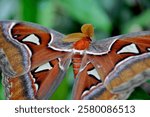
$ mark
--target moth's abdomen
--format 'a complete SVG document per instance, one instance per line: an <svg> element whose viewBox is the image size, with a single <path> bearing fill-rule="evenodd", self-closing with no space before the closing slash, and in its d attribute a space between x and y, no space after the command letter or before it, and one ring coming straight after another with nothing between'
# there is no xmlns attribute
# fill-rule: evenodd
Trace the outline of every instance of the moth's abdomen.
<svg viewBox="0 0 150 117"><path fill-rule="evenodd" d="M73 56L73 61L72 59L73 65L73 67L75 78L78 73L81 65L82 59L82 55L79 55L77 54Z"/></svg>

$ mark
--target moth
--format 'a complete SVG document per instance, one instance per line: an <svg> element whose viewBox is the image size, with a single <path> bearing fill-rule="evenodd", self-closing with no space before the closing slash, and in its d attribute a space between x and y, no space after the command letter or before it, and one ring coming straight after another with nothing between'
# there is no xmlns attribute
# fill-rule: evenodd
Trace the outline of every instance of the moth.
<svg viewBox="0 0 150 117"><path fill-rule="evenodd" d="M148 79L150 78L150 31L137 32L129 34L112 37L102 40L95 41L91 38L94 34L94 27L90 24L86 24L81 27L81 32L77 33L73 33L66 36L58 32L53 30L49 30L43 27L36 24L31 23L27 23L15 21L0 21L0 68L2 72L3 81L3 85L5 88L5 94L7 99L14 100L48 99L52 95L63 79L68 68L72 63L74 72L74 84L72 92L72 99L78 100L85 99L87 100L92 99L98 100L100 99L104 100L115 99L127 99L134 89L136 87L144 83Z"/></svg>

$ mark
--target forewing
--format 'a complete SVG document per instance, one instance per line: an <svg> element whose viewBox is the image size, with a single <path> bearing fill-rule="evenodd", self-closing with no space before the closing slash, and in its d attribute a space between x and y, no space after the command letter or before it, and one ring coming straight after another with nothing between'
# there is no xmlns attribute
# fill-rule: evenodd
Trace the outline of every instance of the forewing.
<svg viewBox="0 0 150 117"><path fill-rule="evenodd" d="M11 21L1 21L0 24L0 66L2 70L3 74L12 77L22 75L39 66L40 65L44 64L44 63L54 59L60 57L65 53L63 52L57 51L53 49L48 45L54 41L56 42L61 40L64 35L61 34L52 30L47 30L47 29L37 25L31 23L27 23ZM58 46L61 47L61 46L62 45Z"/></svg>
<svg viewBox="0 0 150 117"><path fill-rule="evenodd" d="M123 35L111 38L109 39L112 39L110 44L106 47L104 47L103 51L98 54L98 49L93 51L90 51L91 55L89 55L89 58L92 63L95 67L100 75L105 87L110 91L113 93L116 93L129 92L133 90L133 88L140 85L148 79L150 78L150 72L149 74L150 66L150 54L149 50L150 46L150 32L141 32L137 33L133 33L128 35ZM104 40L106 41L101 41L101 45L108 45L106 44L111 41L107 40ZM95 45L95 48L99 48L99 47ZM91 46L94 47L94 45Z"/></svg>
<svg viewBox="0 0 150 117"><path fill-rule="evenodd" d="M65 36L64 35L52 30L49 30L45 28L35 24L31 23L27 23L12 21L1 21L0 24L0 68L2 69L3 75L3 83L5 87L6 91L7 98L12 99L46 99L50 96L51 96L63 78L67 68L69 65L71 61L71 55L73 54L70 54L66 51L61 48L63 48L67 50L71 47L71 43L63 43L61 39ZM39 67L40 69L42 65L47 63L54 64L52 69L49 69L41 71L36 72ZM55 47L57 46L58 48ZM38 85L38 90L37 88Z"/></svg>

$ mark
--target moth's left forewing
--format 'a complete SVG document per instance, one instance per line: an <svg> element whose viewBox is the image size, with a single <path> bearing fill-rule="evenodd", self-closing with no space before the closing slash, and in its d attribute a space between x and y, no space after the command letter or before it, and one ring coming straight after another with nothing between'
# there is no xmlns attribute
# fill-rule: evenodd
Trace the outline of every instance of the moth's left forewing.
<svg viewBox="0 0 150 117"><path fill-rule="evenodd" d="M98 55L98 48L103 48L102 46L95 46L95 50L94 51L90 51L92 54L90 58L91 61L96 68L97 70L100 74L103 82L107 89L113 93L117 93L117 94L121 93L125 91L129 92L133 90L134 87L138 86L147 80L150 76L149 69L150 71L150 54L149 50L150 44L150 32L141 32L137 33L133 33L128 35L123 35L111 38L110 38L112 42L110 43L108 47L104 47L104 49ZM105 40L107 41L101 41L101 45L105 45L110 40Z"/></svg>
<svg viewBox="0 0 150 117"><path fill-rule="evenodd" d="M12 29L11 32L13 38L23 44L26 48L30 54L31 58L31 69L33 69L40 65L41 65L50 60L52 60L56 58L61 57L64 53L60 51L54 50L54 49L50 47L50 43L54 42L61 41L64 35L53 30L49 30L41 26L35 24L25 23L21 22L20 24L19 22L15 24Z"/></svg>
<svg viewBox="0 0 150 117"><path fill-rule="evenodd" d="M0 21L0 68L2 69L3 75L3 83L5 87L7 97L10 99L48 99L49 95L50 97L62 80L67 69L70 64L72 56L71 57L72 53L70 54L68 50L70 49L72 44L63 42L62 39L64 35L53 30L49 30L41 26L31 23L20 22L14 21ZM52 68L53 69L42 70L41 72L42 65L47 63L52 63L54 64ZM37 84L39 88L37 90Z"/></svg>
<svg viewBox="0 0 150 117"><path fill-rule="evenodd" d="M61 40L64 36L64 35L52 30L49 30L41 26L32 23L28 23L12 21L1 21L0 24L0 54L1 68L4 74L11 77L13 76L17 76L22 75L39 66L50 60L60 57L64 55L64 51L60 49L59 51L58 51L54 48L55 44L51 45L53 42L58 43L62 42ZM57 46L61 48L62 44Z"/></svg>

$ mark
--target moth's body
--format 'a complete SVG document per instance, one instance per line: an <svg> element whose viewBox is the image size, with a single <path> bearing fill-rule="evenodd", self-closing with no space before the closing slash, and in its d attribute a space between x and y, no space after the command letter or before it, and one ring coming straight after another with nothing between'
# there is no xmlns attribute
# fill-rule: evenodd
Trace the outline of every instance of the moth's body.
<svg viewBox="0 0 150 117"><path fill-rule="evenodd" d="M98 41L92 41L92 37L94 33L94 29L92 25L88 24L81 26L81 33L75 33L64 36L64 35L52 30L48 30L40 26L33 24L19 22L9 21L0 21L0 67L3 73L3 86L4 84L7 99L47 99L51 96L62 80L70 64L73 63L74 75L73 99L127 99L127 98L133 90L136 87L140 85L146 81L150 76L150 32L133 33L133 34L117 36L106 40Z"/></svg>
<svg viewBox="0 0 150 117"><path fill-rule="evenodd" d="M91 41L90 37L83 37L85 38L81 38L78 42L77 40L73 45L73 49L75 53L74 54L72 59L74 74L76 78L77 73L78 74L81 67L83 57L86 51L89 47L92 40ZM78 51L83 51L83 53L76 53L76 49Z"/></svg>
<svg viewBox="0 0 150 117"><path fill-rule="evenodd" d="M76 76L79 72L81 66L83 55L77 54L75 54L72 59L73 67L75 78Z"/></svg>
<svg viewBox="0 0 150 117"><path fill-rule="evenodd" d="M86 38L87 37L83 38L82 39L78 41L73 44L73 48L77 50L84 50L88 49L92 40L88 37Z"/></svg>

